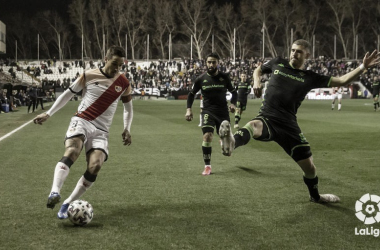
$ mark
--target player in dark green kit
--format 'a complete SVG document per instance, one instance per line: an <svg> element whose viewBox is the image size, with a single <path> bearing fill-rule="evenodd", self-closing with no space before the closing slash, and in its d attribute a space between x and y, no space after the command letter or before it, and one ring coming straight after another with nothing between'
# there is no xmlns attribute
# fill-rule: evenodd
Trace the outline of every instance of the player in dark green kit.
<svg viewBox="0 0 380 250"><path fill-rule="evenodd" d="M246 110L247 101L248 95L251 91L251 83L247 81L247 74L245 73L241 73L240 76L240 80L238 84L237 89L238 96L235 114L235 123L234 128L239 128L239 122L241 118L242 113Z"/></svg>
<svg viewBox="0 0 380 250"><path fill-rule="evenodd" d="M240 128L230 140L235 146L234 148L245 145L253 138L260 141L276 141L286 152L301 168L304 173L304 181L309 191L310 197L310 201L321 203L339 202L340 200L338 196L331 194L319 194L318 187L318 179L309 143L304 136L298 124L296 115L299 107L307 94L311 89L318 88L337 87L346 85L358 77L367 68L372 67L379 64L379 54L376 50L370 55L366 54L361 65L354 70L340 77L333 77L321 75L308 70L303 69L305 60L310 56L310 44L304 40L296 40L292 45L290 57L290 61L278 57L273 59L257 68L254 72L254 84L253 88L256 96L261 96L261 74L272 73L266 92L264 100L258 116L248 123L241 130ZM231 155L233 148L231 148L229 155Z"/></svg>
<svg viewBox="0 0 380 250"><path fill-rule="evenodd" d="M203 139L202 148L205 167L202 175L211 175L211 158L212 148L211 143L213 138L214 128L218 131L223 120L230 121L226 96L227 91L231 92L232 96L231 100L230 111L234 113L237 96L236 90L232 85L229 75L218 71L219 56L214 53L207 56L206 65L207 63L207 72L196 78L191 91L189 92L187 102L187 109L185 117L187 121L191 121L193 119L192 106L196 92L197 93L200 89L203 100L203 106L201 114L201 126L203 134ZM230 136L225 136L225 140L229 140L232 135L231 128L225 128L225 130ZM229 145L229 141L224 141L224 145Z"/></svg>
<svg viewBox="0 0 380 250"><path fill-rule="evenodd" d="M380 86L379 84L380 82L378 76L375 76L373 80L372 86L373 88L372 94L373 96L374 105L374 109L376 112L379 108L379 90Z"/></svg>

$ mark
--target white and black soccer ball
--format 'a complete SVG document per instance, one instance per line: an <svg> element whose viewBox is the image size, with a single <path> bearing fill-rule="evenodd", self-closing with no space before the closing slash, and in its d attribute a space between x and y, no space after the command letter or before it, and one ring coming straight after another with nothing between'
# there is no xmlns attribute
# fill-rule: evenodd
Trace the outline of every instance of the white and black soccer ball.
<svg viewBox="0 0 380 250"><path fill-rule="evenodd" d="M76 200L71 203L70 204L67 212L69 220L74 224L76 225L83 226L89 223L90 223L93 218L93 209L92 205L88 202L84 200Z"/></svg>

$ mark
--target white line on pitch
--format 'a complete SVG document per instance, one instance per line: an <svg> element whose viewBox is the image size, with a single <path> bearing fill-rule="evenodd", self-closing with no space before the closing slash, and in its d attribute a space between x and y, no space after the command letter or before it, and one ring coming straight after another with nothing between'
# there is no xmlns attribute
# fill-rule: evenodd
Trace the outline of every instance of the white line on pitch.
<svg viewBox="0 0 380 250"><path fill-rule="evenodd" d="M30 120L30 121L24 124L12 131L2 137L0 137L0 141L4 140L5 139L13 134L27 125L32 122L34 121L32 120Z"/></svg>

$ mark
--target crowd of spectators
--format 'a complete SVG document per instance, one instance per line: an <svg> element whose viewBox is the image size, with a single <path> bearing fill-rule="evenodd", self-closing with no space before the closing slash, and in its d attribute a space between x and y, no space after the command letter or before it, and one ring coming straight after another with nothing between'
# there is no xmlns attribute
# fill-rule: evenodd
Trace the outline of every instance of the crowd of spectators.
<svg viewBox="0 0 380 250"><path fill-rule="evenodd" d="M167 92L172 89L179 90L189 90L195 78L206 71L206 65L204 60L200 60L184 58L179 58L171 61L160 60L156 61L139 63L126 61L121 70L130 81L133 89L138 89L157 88L162 91ZM39 65L28 65L24 68L28 73L39 79L41 83L39 87L41 90L39 91L45 100L54 100L55 91L59 88L63 90L67 89L74 80L80 75L79 71L71 78L67 77L59 78L52 80L45 76L54 72L60 75L68 71L72 72L80 68L87 69L105 66L103 61L91 61L86 62L79 60L58 62L54 57L53 59L44 61ZM336 60L325 57L320 57L316 59L311 59L306 62L305 68L324 75L341 76L357 67L361 61L353 60ZM220 59L219 71L229 73L232 83L236 85L240 77L241 72L247 74L248 80L252 80L253 71L260 65L266 61L262 58L251 58L242 60L238 57L235 61L230 58ZM14 110L23 105L29 106L31 97L27 95L30 87L26 88L22 88L15 91L0 91L1 102L10 104L10 110ZM374 77L380 74L380 68L373 68L360 76L360 81L371 93ZM8 60L0 60L0 74L4 74L3 70L3 66L11 66L8 71L13 79L15 70L23 70L23 67ZM262 80L263 82L267 81L270 75L266 75ZM41 71L43 71L43 77L41 77Z"/></svg>
<svg viewBox="0 0 380 250"><path fill-rule="evenodd" d="M51 102L55 100L55 95L54 91L45 90L41 87L37 87L36 85L32 85L25 88L15 89L11 91L8 91L9 87L4 88L0 90L1 113L5 113L9 112L18 111L18 108L22 106L28 107L28 112L35 112L38 108L40 104L41 108L43 110L43 102Z"/></svg>
<svg viewBox="0 0 380 250"><path fill-rule="evenodd" d="M133 63L129 65L126 71L126 75L129 79L135 88L163 87L170 88L189 89L193 81L197 76L206 71L205 60L195 60L183 59L179 62L162 62L164 61L153 62L147 67L142 68ZM321 58L308 60L304 68L321 74L334 76L338 77L347 73L358 67L360 61L354 60L350 61L344 60L338 60L322 57ZM232 82L236 85L241 73L247 74L249 80L252 80L253 71L260 65L266 61L261 58L252 58L243 60L237 59L235 62L230 58L220 60L219 71L229 73ZM380 68L371 68L366 73L361 75L360 81L371 93L374 77L380 74ZM263 82L267 81L270 75L262 79ZM171 68L176 70L170 71Z"/></svg>

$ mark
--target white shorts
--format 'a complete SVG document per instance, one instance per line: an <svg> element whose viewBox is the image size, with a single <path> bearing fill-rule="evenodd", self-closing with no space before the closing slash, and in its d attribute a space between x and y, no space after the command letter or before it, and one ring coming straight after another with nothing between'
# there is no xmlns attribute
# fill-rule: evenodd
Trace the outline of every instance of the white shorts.
<svg viewBox="0 0 380 250"><path fill-rule="evenodd" d="M106 161L109 153L108 148L108 133L104 131L97 129L94 125L89 122L78 117L74 116L71 120L70 124L67 131L65 140L82 135L84 135L85 139L84 144L86 154L91 150L97 149L98 150L102 150L106 155Z"/></svg>
<svg viewBox="0 0 380 250"><path fill-rule="evenodd" d="M336 94L333 94L332 97L333 100L339 98L337 99L342 99L342 94L340 93Z"/></svg>

